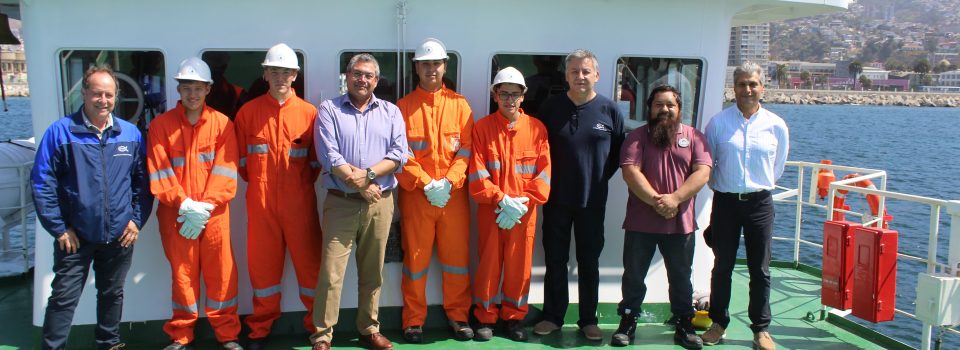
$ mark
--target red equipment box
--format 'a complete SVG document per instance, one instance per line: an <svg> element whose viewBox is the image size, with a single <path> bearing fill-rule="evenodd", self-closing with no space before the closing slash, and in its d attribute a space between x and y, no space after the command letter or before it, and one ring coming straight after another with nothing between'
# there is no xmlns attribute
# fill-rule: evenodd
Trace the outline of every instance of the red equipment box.
<svg viewBox="0 0 960 350"><path fill-rule="evenodd" d="M828 221L824 223L823 248L823 261L821 298L822 304L836 309L847 310L852 307L853 294L853 235L854 229L863 226L858 223L843 221Z"/></svg>
<svg viewBox="0 0 960 350"><path fill-rule="evenodd" d="M898 233L893 230L870 227L860 227L854 229L854 286L855 284L852 313L855 316L874 323L889 321L894 318L896 282Z"/></svg>

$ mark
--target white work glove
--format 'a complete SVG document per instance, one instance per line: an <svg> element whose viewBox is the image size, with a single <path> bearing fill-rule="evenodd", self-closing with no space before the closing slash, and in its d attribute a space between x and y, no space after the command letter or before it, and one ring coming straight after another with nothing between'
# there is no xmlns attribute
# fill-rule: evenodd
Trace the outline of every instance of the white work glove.
<svg viewBox="0 0 960 350"><path fill-rule="evenodd" d="M200 224L187 219L187 216L182 215L177 218L177 222L182 223L181 227L179 231L180 235L187 239L191 240L196 239L205 227L205 224Z"/></svg>
<svg viewBox="0 0 960 350"><path fill-rule="evenodd" d="M502 210L512 217L519 219L528 212L528 208L526 204L530 199L526 197L512 197L505 195L499 204L500 209Z"/></svg>
<svg viewBox="0 0 960 350"><path fill-rule="evenodd" d="M498 208L495 211L498 215L496 222L499 228L507 230L512 229L520 220L520 218L512 216L502 209Z"/></svg>
<svg viewBox="0 0 960 350"><path fill-rule="evenodd" d="M452 184L445 178L438 180L434 180L424 187L424 193L432 205L437 207L442 208L446 205L450 198L450 192L452 188Z"/></svg>
<svg viewBox="0 0 960 350"><path fill-rule="evenodd" d="M195 201L187 197L182 203L179 209L179 215L177 221L183 224L180 230L180 234L187 239L196 239L205 226L210 217L211 213L215 206L208 203Z"/></svg>

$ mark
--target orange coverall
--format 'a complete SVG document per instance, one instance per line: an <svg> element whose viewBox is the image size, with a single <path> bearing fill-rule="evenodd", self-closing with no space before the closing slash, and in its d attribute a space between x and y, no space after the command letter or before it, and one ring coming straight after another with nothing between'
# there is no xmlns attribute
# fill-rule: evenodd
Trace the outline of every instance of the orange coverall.
<svg viewBox="0 0 960 350"><path fill-rule="evenodd" d="M260 339L269 335L272 324L280 316L281 282L284 267L285 249L289 249L299 285L300 298L307 311L303 321L304 328L310 332L314 330L312 319L314 295L320 264L321 231L314 184L321 170L313 146L314 124L318 111L313 105L294 95L282 105L268 93L243 104L235 119L240 157L239 174L248 184L246 196L248 229L247 246L249 276L254 290L253 313L244 320L251 330L248 338Z"/></svg>
<svg viewBox="0 0 960 350"><path fill-rule="evenodd" d="M160 202L157 214L163 249L171 267L173 315L163 328L173 341L188 345L194 338L194 327L197 322L201 272L206 288L205 312L219 342L237 340L241 327L237 312L237 271L231 245L229 211L229 202L236 195L238 151L233 123L224 115L205 105L196 126L189 123L182 105L178 104L175 108L155 118L149 127L147 159L151 191ZM204 231L196 240L186 239L179 234L180 223L176 222L181 202L187 198L215 205Z"/></svg>
<svg viewBox="0 0 960 350"><path fill-rule="evenodd" d="M464 97L445 87L435 92L429 92L419 87L397 102L405 120L409 149L409 157L401 172L396 174L401 190L398 200L401 212L400 220L403 230L401 237L404 254L403 276L401 286L404 304L402 315L402 327L423 326L427 313L426 296L425 292L427 271L436 242L443 279L443 302L448 319L467 323L471 298L469 272L470 207L465 182L471 149L472 111ZM435 207L428 200L422 188L433 180L445 178L452 184L451 196L444 208Z"/></svg>
<svg viewBox="0 0 960 350"><path fill-rule="evenodd" d="M487 116L477 122L473 134L473 150L469 180L469 190L474 200L478 203L477 218L479 249L479 263L475 274L474 301L477 305L473 313L482 324L495 324L499 316L492 300L497 294L502 278L502 297L499 318L506 320L522 320L526 315L538 206L546 202L549 196L551 172L547 130L541 122L521 112L521 115L511 128L508 120L498 112ZM500 229L496 223L498 204L505 195L530 198L527 204L529 210L514 227L508 230Z"/></svg>

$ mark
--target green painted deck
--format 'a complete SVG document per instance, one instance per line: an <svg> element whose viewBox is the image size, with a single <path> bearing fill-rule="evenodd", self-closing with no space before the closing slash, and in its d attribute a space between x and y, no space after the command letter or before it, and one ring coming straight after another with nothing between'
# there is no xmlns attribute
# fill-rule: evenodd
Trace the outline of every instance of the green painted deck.
<svg viewBox="0 0 960 350"><path fill-rule="evenodd" d="M874 343L868 340L879 338L876 334L852 324L848 321L808 321L808 312L818 313L820 306L820 279L814 270L806 269L800 270L782 266L770 268L773 278L771 305L774 315L773 323L769 329L779 349L886 349L903 347L902 344L885 341ZM565 326L561 332L542 337L531 334L531 340L526 343L514 343L497 332L490 342L460 342L453 340L449 331L444 328L426 328L425 344L405 344L401 340L397 307L381 311L385 335L393 341L395 349L541 349L545 348L578 349L611 348L608 342L619 320L615 313L615 305L601 305L601 327L606 335L601 342L588 341L579 336L575 324ZM2 278L0 285L0 349L33 349L41 331L31 325L32 278ZM752 335L746 310L748 283L746 266L737 266L734 274L731 324L723 343L705 349L752 349ZM159 328L160 321L124 325L125 350L159 349L169 343ZM643 323L638 328L638 334L633 346L625 349L683 349L672 342L673 327L655 323ZM302 313L293 317L284 317L292 322L275 326L275 333L281 333L281 329L292 330L285 335L271 337L270 349L309 349L305 333L292 331ZM92 327L74 327L70 341L72 349L92 348ZM356 333L345 330L335 333L334 349L363 349L356 342ZM216 349L217 345L210 334L209 327L203 320L198 330L201 339L195 343L195 349ZM651 305L648 311L662 315L665 305ZM431 324L442 318L442 312L431 310ZM341 318L341 325L352 326L352 314ZM529 323L534 323L537 311L532 308ZM577 313L574 306L568 313L568 321Z"/></svg>

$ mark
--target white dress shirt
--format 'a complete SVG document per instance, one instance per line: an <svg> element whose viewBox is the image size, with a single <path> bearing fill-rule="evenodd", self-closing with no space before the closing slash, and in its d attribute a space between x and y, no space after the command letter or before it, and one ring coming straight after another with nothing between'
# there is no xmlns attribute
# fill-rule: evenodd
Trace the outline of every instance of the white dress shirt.
<svg viewBox="0 0 960 350"><path fill-rule="evenodd" d="M706 138L714 159L714 167L708 184L711 189L721 192L738 193L747 193L774 189L776 182L783 173L789 150L789 131L783 119L761 106L750 118L745 118L739 109L734 105L720 112L711 119L706 129Z"/></svg>

